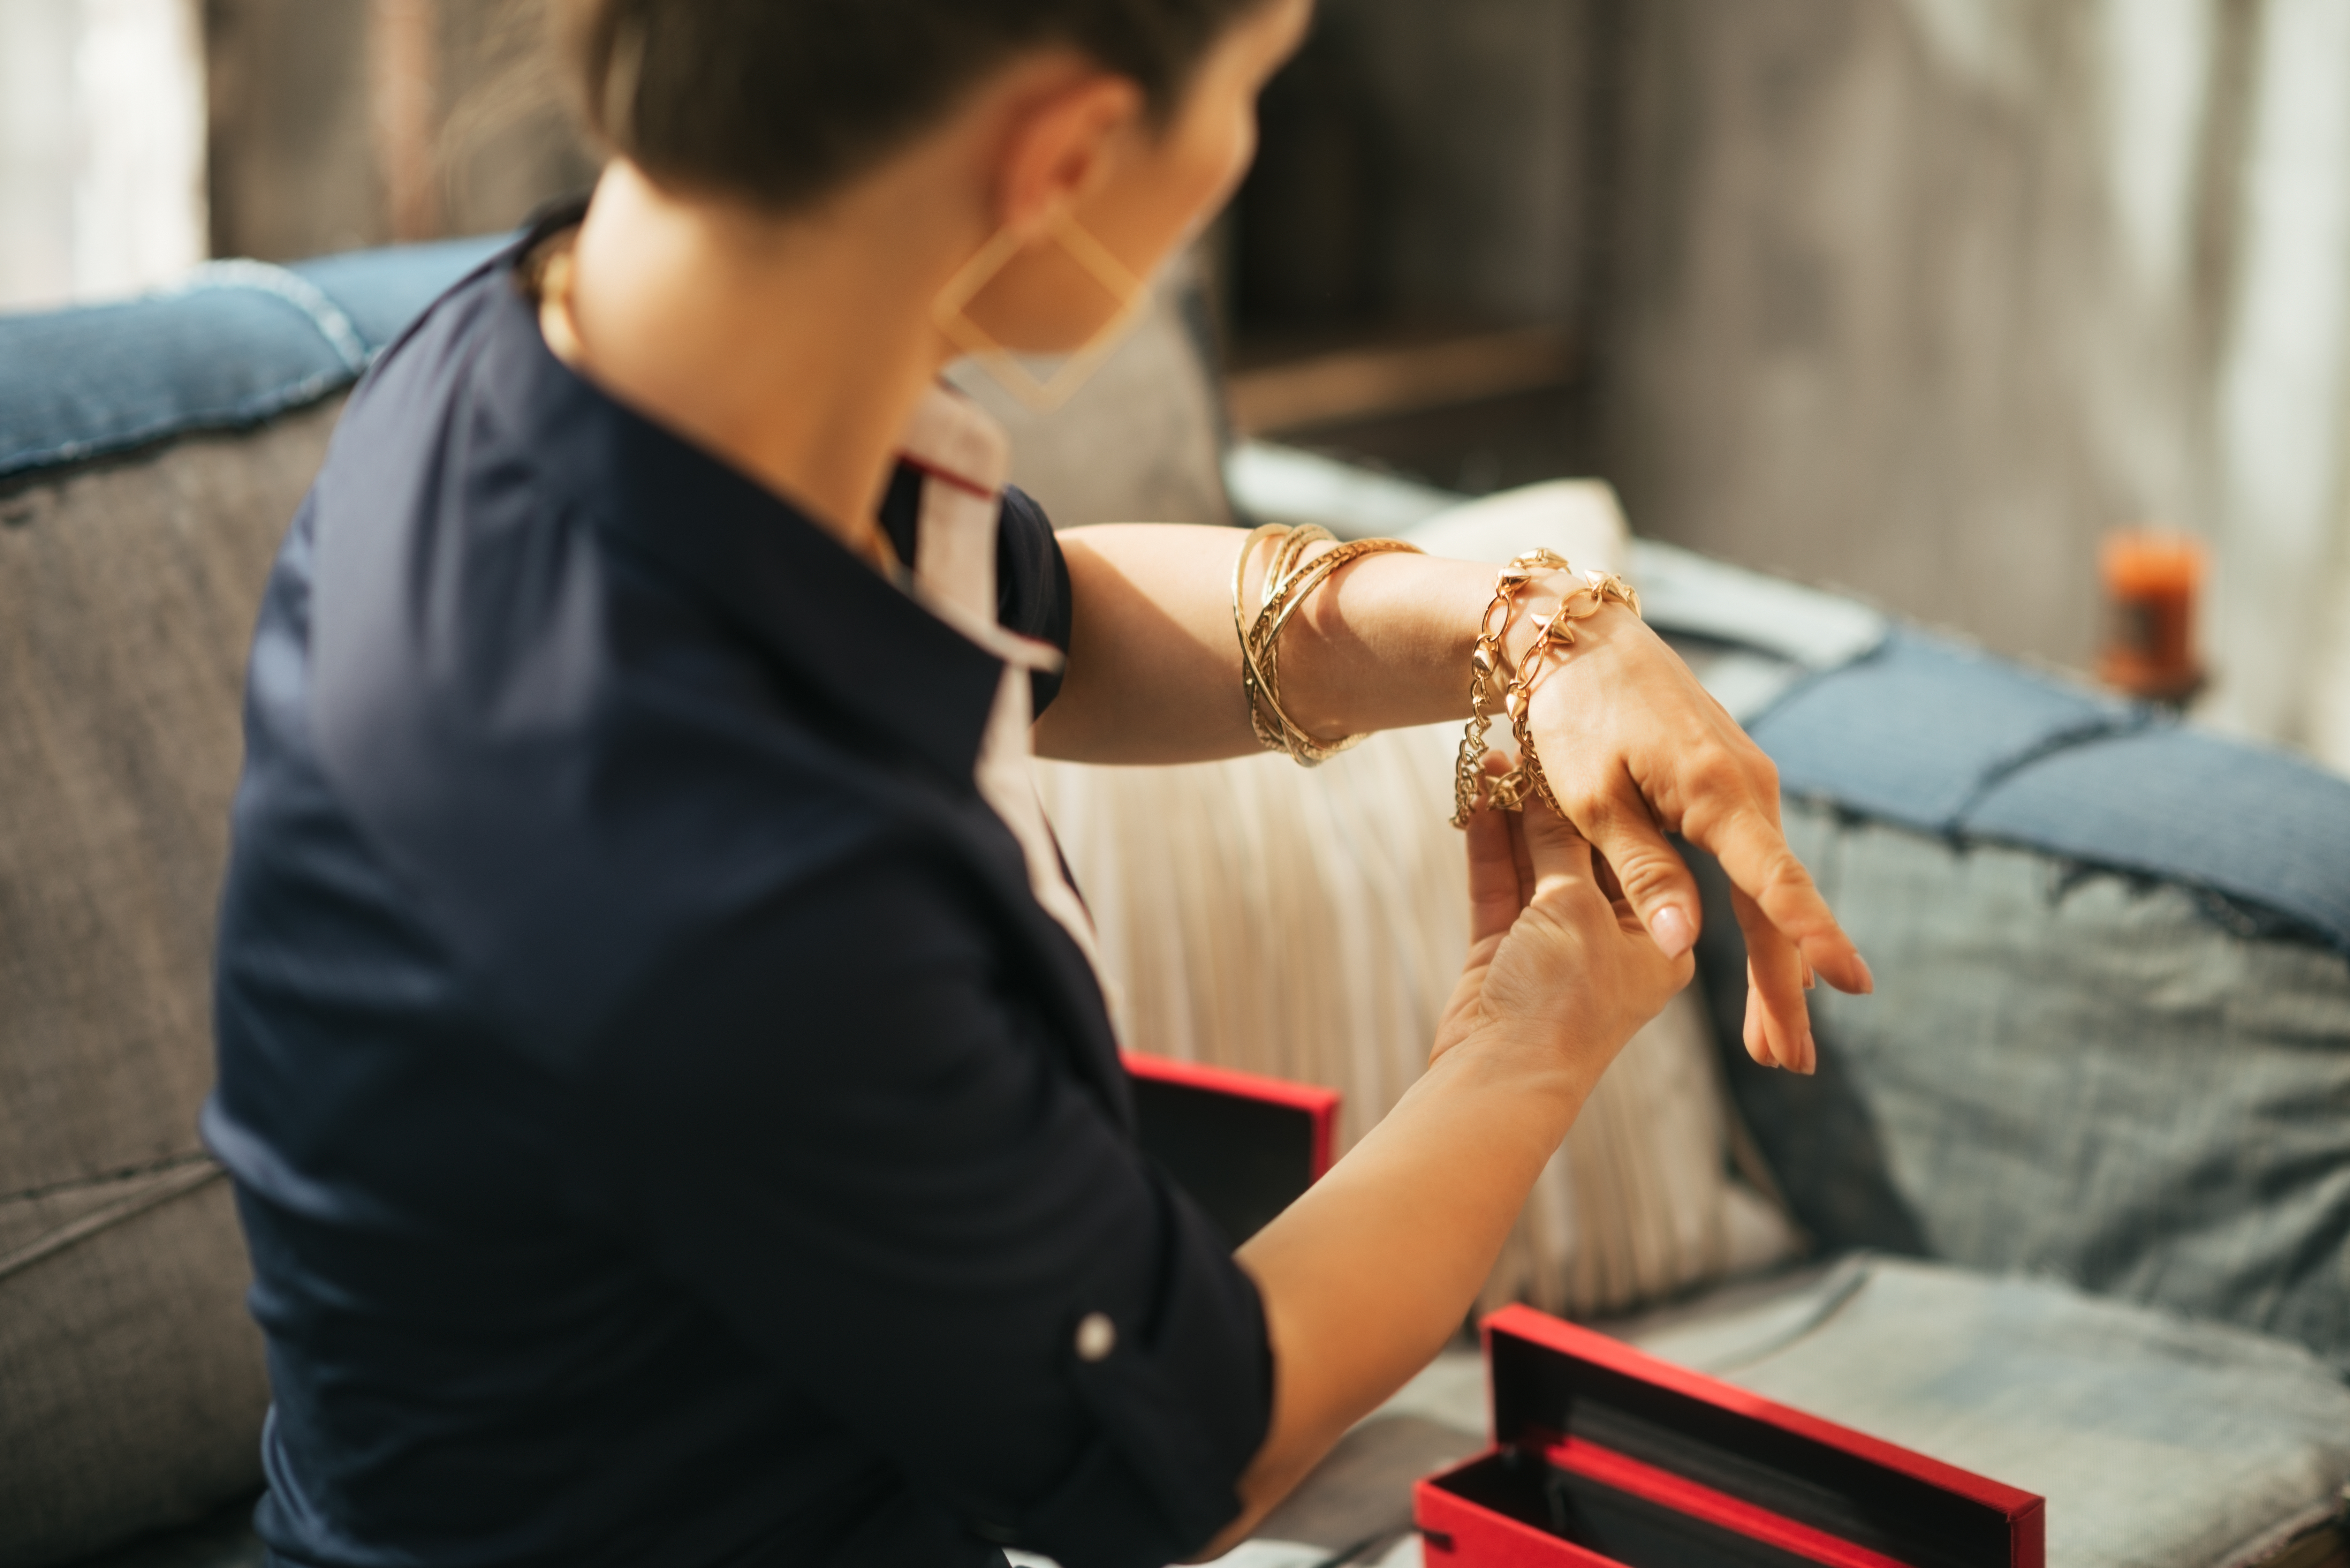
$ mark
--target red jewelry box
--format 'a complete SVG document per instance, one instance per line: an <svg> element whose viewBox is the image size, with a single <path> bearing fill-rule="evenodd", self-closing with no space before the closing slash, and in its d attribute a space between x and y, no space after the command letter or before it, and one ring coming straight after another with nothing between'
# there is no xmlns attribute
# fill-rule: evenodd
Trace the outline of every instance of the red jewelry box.
<svg viewBox="0 0 2350 1568"><path fill-rule="evenodd" d="M1496 1446L1462 1465L1416 1483L1413 1509L1429 1568L2045 1568L2043 1500L1672 1365L1527 1307L1497 1312L1483 1325Z"/></svg>
<svg viewBox="0 0 2350 1568"><path fill-rule="evenodd" d="M1340 1095L1336 1091L1242 1071L1128 1052L1122 1054L1132 1083L1139 1145L1187 1190L1236 1248L1277 1215L1325 1173L1332 1162Z"/></svg>

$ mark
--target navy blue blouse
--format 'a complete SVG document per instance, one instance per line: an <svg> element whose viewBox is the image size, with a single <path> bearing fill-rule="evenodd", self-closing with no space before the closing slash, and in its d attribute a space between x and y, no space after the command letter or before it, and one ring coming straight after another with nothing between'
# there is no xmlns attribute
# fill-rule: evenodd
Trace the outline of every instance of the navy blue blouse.
<svg viewBox="0 0 2350 1568"><path fill-rule="evenodd" d="M546 350L506 255L446 296L361 384L274 569L255 648L216 977L220 1081L203 1130L235 1178L275 1384L259 1525L277 1562L304 1564L990 1564L1015 1543L1078 1567L1159 1564L1196 1549L1238 1511L1234 1485L1267 1428L1271 1371L1260 1301L1210 1225L1139 1154L1102 995L1076 940L1036 901L1019 843L973 786L974 763L1004 667L771 493L576 377ZM1068 578L1045 518L1013 491L998 527L1001 619L1066 646ZM917 492L902 474L885 518L905 550Z"/></svg>

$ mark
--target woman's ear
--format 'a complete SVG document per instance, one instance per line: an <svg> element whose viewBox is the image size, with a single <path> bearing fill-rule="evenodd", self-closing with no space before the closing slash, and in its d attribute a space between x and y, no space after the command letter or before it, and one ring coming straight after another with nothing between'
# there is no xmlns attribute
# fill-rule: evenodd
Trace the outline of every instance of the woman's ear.
<svg viewBox="0 0 2350 1568"><path fill-rule="evenodd" d="M1088 67L1078 76L1041 89L1015 104L1004 139L998 181L998 223L1025 238L1041 236L1057 219L1108 182L1125 144L1140 128L1146 107L1141 88L1133 80Z"/></svg>

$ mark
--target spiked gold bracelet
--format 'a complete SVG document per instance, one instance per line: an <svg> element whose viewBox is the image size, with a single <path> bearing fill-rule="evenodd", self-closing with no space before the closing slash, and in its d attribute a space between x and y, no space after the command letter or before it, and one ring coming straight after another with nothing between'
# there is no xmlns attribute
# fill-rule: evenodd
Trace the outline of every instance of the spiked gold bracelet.
<svg viewBox="0 0 2350 1568"><path fill-rule="evenodd" d="M1498 678L1506 688L1515 676L1506 650L1507 633L1516 615L1518 597L1529 583L1554 571L1571 569L1566 559L1547 549L1537 549L1514 557L1498 572L1494 592L1482 618L1471 661L1471 695L1472 711L1456 762L1456 809L1451 825L1465 829L1474 810L1483 779L1482 763L1492 721L1485 709L1492 694L1492 683Z"/></svg>
<svg viewBox="0 0 2350 1568"><path fill-rule="evenodd" d="M1515 767L1487 784L1492 804L1499 809L1521 811L1529 798L1538 798L1561 815L1565 815L1544 774L1531 732L1531 699L1546 671L1545 660L1575 645L1575 622L1590 618L1610 602L1624 604L1637 616L1640 611L1637 592L1615 574L1590 572L1539 625L1524 654L1511 667L1504 644L1521 591L1536 576L1572 569L1565 559L1545 549L1516 557L1498 574L1494 597L1480 626L1471 674L1472 711L1457 762L1455 826L1465 827L1484 779L1482 763L1491 720L1485 712L1489 680L1498 673L1506 678L1503 703L1519 754Z"/></svg>

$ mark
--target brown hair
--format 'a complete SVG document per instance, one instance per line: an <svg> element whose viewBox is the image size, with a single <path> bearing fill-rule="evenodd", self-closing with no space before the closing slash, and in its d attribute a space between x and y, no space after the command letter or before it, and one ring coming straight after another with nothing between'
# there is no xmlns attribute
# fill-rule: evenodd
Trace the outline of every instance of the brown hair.
<svg viewBox="0 0 2350 1568"><path fill-rule="evenodd" d="M847 180L945 116L962 95L1023 48L1071 46L1139 84L1156 118L1170 117L1196 67L1225 28L1265 0L556 0L561 59L588 128L608 146L666 183L739 196L775 211L804 204Z"/></svg>

